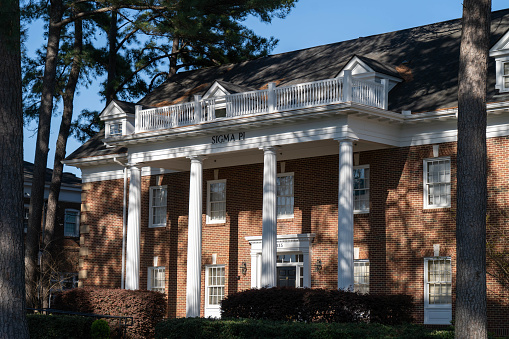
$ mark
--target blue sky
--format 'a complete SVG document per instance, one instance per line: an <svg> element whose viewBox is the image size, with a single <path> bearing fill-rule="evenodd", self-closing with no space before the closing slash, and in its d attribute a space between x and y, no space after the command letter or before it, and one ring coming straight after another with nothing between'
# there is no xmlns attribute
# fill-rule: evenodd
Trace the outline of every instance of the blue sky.
<svg viewBox="0 0 509 339"><path fill-rule="evenodd" d="M431 0L423 1L401 0L365 0L351 1L329 0L300 0L290 14L284 19L274 19L271 24L264 24L255 19L248 19L245 24L261 36L273 36L279 39L279 43L272 54L280 53L377 34L389 32L457 18L462 16L462 2L458 0ZM93 85L86 89L80 90L75 102L75 117L82 109L99 110L104 109L104 103L98 95L98 87ZM35 144L36 136L34 131L35 125L24 128L24 160L33 162L35 151ZM52 121L50 141L50 153L48 159L48 167L53 168L54 150L60 122L60 117L53 117ZM34 28L29 30L29 36L26 47L30 50L41 46L43 42L41 34L42 30L40 25L34 25ZM492 0L492 11L509 7L506 0ZM67 148L68 155L80 146L79 142L70 138ZM63 169L81 176L80 170L67 166Z"/></svg>

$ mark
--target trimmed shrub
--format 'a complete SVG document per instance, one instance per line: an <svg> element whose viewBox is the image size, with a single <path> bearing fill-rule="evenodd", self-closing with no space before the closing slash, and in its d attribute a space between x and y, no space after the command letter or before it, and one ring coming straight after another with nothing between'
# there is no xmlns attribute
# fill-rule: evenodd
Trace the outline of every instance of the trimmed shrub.
<svg viewBox="0 0 509 339"><path fill-rule="evenodd" d="M108 322L102 319L97 319L92 323L91 330L91 338L94 339L109 339L110 337L110 328Z"/></svg>
<svg viewBox="0 0 509 339"><path fill-rule="evenodd" d="M231 318L267 319L282 321L325 322L330 323L336 322L347 323L373 322L384 324L400 324L412 321L411 312L413 306L411 297L407 295L388 295L362 294L337 290L288 288L283 287L279 288L265 288L248 290L228 295L222 302L221 306L222 318Z"/></svg>
<svg viewBox="0 0 509 339"><path fill-rule="evenodd" d="M268 320L253 320L249 319L237 320L218 320L198 318L167 319L156 326L156 339L225 339L244 338L305 339L362 338L403 338L412 339L441 338L448 339L455 332L445 331L437 331L420 325L412 324L389 326L378 324L323 323L279 322Z"/></svg>
<svg viewBox="0 0 509 339"><path fill-rule="evenodd" d="M91 326L94 320L93 318L76 316L60 315L27 314L27 319L30 336L31 339L59 339L63 338L78 339L89 339Z"/></svg>
<svg viewBox="0 0 509 339"><path fill-rule="evenodd" d="M133 326L127 328L127 337L135 339L140 338L152 338L154 335L154 328L156 324L162 320L166 312L166 300L164 294L158 292L150 291L94 288L76 288L58 294L55 299L55 308L62 310L117 316L128 316L133 317ZM119 331L119 321L111 319L108 322L115 333Z"/></svg>

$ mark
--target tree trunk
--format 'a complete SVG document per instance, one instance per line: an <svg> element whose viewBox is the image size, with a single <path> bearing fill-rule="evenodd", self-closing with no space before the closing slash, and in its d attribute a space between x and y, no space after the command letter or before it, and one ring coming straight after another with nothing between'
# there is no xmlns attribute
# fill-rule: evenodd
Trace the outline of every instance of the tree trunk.
<svg viewBox="0 0 509 339"><path fill-rule="evenodd" d="M26 318L24 278L23 249L23 138L23 119L22 115L20 33L20 13L18 0L7 0L2 3L0 11L0 73L0 278L0 338L29 338L28 328Z"/></svg>
<svg viewBox="0 0 509 339"><path fill-rule="evenodd" d="M64 160L66 152L66 146L70 130L73 112L73 104L75 93L81 70L82 34L82 20L78 19L74 22L75 27L74 36L74 56L68 81L63 96L63 111L61 123L55 151L52 179L49 192L43 244L44 262L44 294L43 305L46 307L48 299L49 274L51 274L51 270L56 268L50 264L55 261L51 259L52 250L55 239L54 233L56 222L57 208L63 172L63 167L62 160Z"/></svg>
<svg viewBox="0 0 509 339"><path fill-rule="evenodd" d="M62 0L52 0L51 3L47 50L40 107L36 150L34 164L34 171L32 183L30 205L30 213L26 238L25 264L26 268L26 282L27 304L34 307L37 303L38 258L39 252L39 246L44 200L45 173L47 165L47 161L51 119L53 107L53 100L54 94L57 63L61 28L57 23L61 20L63 9Z"/></svg>
<svg viewBox="0 0 509 339"><path fill-rule="evenodd" d="M170 77L176 74L178 70L177 64L178 60L177 53L179 49L180 41L178 37L173 37L172 46L172 52L171 50L172 55L170 58L169 73L169 77Z"/></svg>
<svg viewBox="0 0 509 339"><path fill-rule="evenodd" d="M487 338L486 289L486 225L487 191L486 108L487 66L489 43L491 0L465 0L463 10L463 22L460 55L458 106L457 194L457 223L456 227L457 255L455 333L456 338Z"/></svg>
<svg viewBox="0 0 509 339"><path fill-rule="evenodd" d="M106 92L106 106L114 99L116 98L115 82L116 80L116 69L117 47L117 36L118 32L117 21L117 11L112 9L111 14L110 27L108 37L109 52L108 59L108 76Z"/></svg>

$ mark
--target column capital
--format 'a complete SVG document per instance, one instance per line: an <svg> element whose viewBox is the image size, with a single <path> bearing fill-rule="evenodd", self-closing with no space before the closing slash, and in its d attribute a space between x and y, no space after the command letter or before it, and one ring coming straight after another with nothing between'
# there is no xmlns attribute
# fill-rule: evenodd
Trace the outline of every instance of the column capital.
<svg viewBox="0 0 509 339"><path fill-rule="evenodd" d="M207 158L205 156L201 155L190 155L186 157L192 161L190 162L200 162L200 163Z"/></svg>
<svg viewBox="0 0 509 339"><path fill-rule="evenodd" d="M354 136L341 136L333 139L341 143L342 142L354 142L359 140L359 138Z"/></svg>
<svg viewBox="0 0 509 339"><path fill-rule="evenodd" d="M129 162L125 165L130 169L137 169L141 170L142 166L143 167L142 163L138 162Z"/></svg>
<svg viewBox="0 0 509 339"><path fill-rule="evenodd" d="M276 153L277 149L277 146L263 146L259 147L259 149L264 151L264 153Z"/></svg>

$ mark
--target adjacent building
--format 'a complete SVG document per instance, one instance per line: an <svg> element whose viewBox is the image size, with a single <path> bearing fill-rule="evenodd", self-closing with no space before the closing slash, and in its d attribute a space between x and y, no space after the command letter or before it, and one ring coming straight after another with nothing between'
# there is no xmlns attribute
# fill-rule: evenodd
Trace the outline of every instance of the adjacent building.
<svg viewBox="0 0 509 339"><path fill-rule="evenodd" d="M100 115L106 128L67 158L66 163L82 169L83 193L80 228L80 285L159 290L167 295L169 316L218 316L220 300L231 292L267 286L288 286L316 288L352 288L363 293L408 293L415 298L414 318L421 324L449 324L454 313L456 260L455 220L456 202L457 79L461 26L461 20L455 20L265 57L243 63L178 73L136 104L113 100ZM488 109L489 203L488 231L490 258L507 252L509 181L509 10L493 12L488 83ZM509 301L494 260L488 260L489 329L508 335Z"/></svg>

